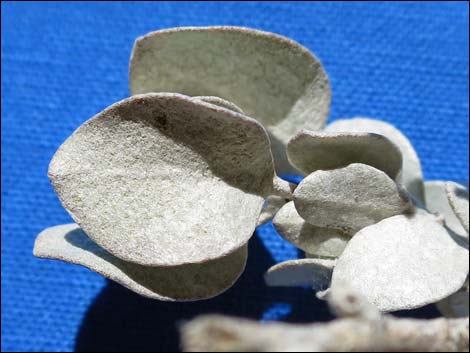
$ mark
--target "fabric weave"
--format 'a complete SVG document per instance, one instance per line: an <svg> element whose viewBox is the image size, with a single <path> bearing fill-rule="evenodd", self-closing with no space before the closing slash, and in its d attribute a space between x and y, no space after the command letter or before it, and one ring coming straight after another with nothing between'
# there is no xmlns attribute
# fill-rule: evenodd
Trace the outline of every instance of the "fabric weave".
<svg viewBox="0 0 470 353"><path fill-rule="evenodd" d="M267 289L262 280L263 272L274 263L298 257L297 250L277 236L271 224L260 227L250 243L250 258L247 270L235 287L216 299L195 303L163 303L142 298L81 267L32 257L35 236L46 227L70 222L71 218L61 206L47 178L48 163L56 149L83 122L112 103L128 96L128 62L134 39L152 30L178 26L232 25L245 26L278 33L296 40L313 51L323 63L330 76L333 94L331 120L356 116L368 116L391 122L409 137L421 158L426 179L468 180L468 96L469 6L467 2L416 3L264 2L2 2L1 67L2 129L1 133L2 159L2 264L1 268L2 300L2 351L132 350L174 350L178 348L176 324L201 313L217 312L267 321L277 319L295 322L327 320L331 317L326 306L315 299L308 289ZM411 313L417 316L437 316L433 307Z"/></svg>

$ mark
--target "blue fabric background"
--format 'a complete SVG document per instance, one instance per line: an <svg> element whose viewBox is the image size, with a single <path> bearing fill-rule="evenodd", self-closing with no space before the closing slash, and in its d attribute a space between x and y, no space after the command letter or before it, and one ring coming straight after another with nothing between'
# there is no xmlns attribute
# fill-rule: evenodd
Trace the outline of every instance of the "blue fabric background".
<svg viewBox="0 0 470 353"><path fill-rule="evenodd" d="M2 133L2 267L2 347L3 351L24 350L144 350L177 349L176 323L203 312L220 312L263 320L282 319L288 321L328 320L328 310L305 289L276 289L268 291L262 281L262 273L273 263L299 256L296 250L276 236L270 223L260 228L250 244L251 255L247 270L235 287L222 296L210 301L190 304L169 304L144 299L79 266L34 258L31 253L35 236L46 227L69 222L70 218L62 208L50 185L46 175L48 164L55 150L83 122L110 104L127 96L128 61L134 39L150 31L168 27L194 25L241 25L274 32L290 37L311 49L322 61L331 79L333 94L331 120L361 115L383 119L396 125L411 139L420 155L426 179L468 180L468 53L469 3L274 3L269 2L179 3L28 3L2 2L2 70ZM427 317L437 315L431 307L412 314Z"/></svg>

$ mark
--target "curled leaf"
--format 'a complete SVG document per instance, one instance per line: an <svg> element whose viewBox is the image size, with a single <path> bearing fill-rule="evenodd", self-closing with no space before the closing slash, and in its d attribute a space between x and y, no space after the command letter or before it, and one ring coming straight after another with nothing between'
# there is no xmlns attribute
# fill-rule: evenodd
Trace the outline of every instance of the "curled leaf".
<svg viewBox="0 0 470 353"><path fill-rule="evenodd" d="M352 164L346 167L329 171L316 171L303 179L294 192L294 200L295 206L300 216L310 223L320 227L339 229L351 235L364 227L378 222L383 219L412 210L412 205L406 194L398 185L383 172L370 166L362 164Z"/></svg>
<svg viewBox="0 0 470 353"><path fill-rule="evenodd" d="M422 210L418 210L412 215L398 215L385 219L378 223L360 230L349 242L345 250L338 260L333 272L331 288L346 283L362 294L382 311L392 311L417 308L440 300L458 291L463 285L468 275L469 263L468 244L463 244L454 239L441 224L437 222L435 217Z"/></svg>
<svg viewBox="0 0 470 353"><path fill-rule="evenodd" d="M201 263L219 258L231 253L243 246L253 234L265 197L279 192L285 197L290 195L290 185L275 175L268 137L264 128L255 120L227 109L182 95L163 93L134 96L114 104L80 126L60 147L51 161L48 173L56 192L65 208L90 238L113 255L124 260L148 266L174 266L192 263Z"/></svg>
<svg viewBox="0 0 470 353"><path fill-rule="evenodd" d="M233 285L243 271L247 260L247 246L243 246L231 254L219 259L200 264L183 265L172 267L148 267L124 261L112 255L97 245L75 224L66 224L45 229L37 238L34 247L34 255L41 258L55 259L76 264L82 265L104 276L145 297L167 301L191 301L211 298L221 293Z"/></svg>
<svg viewBox="0 0 470 353"><path fill-rule="evenodd" d="M330 228L324 228L315 226L308 223L298 214L293 201L286 204L278 211L273 220L273 224L280 235L286 240L305 252L314 257L327 257L336 258L341 254L350 238L346 234L339 230Z"/></svg>
<svg viewBox="0 0 470 353"><path fill-rule="evenodd" d="M132 94L152 92L177 92L191 96L216 96L231 101L242 109L248 115L257 119L266 126L272 136L273 150L277 168L284 172L291 172L284 154L284 147L290 137L303 127L314 130L323 129L329 114L331 95L328 78L319 60L306 48L287 38L271 33L246 28L225 27L182 27L151 32L137 39L132 52L130 63L129 85Z"/></svg>
<svg viewBox="0 0 470 353"><path fill-rule="evenodd" d="M300 259L298 260L292 260L283 262L271 267L265 274L265 281L268 286L294 286L309 285L316 291L320 291L329 287L331 279L331 274L336 262L335 260L327 259Z"/></svg>
<svg viewBox="0 0 470 353"><path fill-rule="evenodd" d="M306 175L319 170L330 170L344 167L352 163L360 163L372 166L383 171L394 180L401 171L402 162L400 150L384 136L371 133L335 133L315 132L306 130L302 130L289 141L287 148L287 154L290 161L299 171Z"/></svg>
<svg viewBox="0 0 470 353"><path fill-rule="evenodd" d="M383 135L392 142L400 149L402 157L402 170L398 182L403 185L408 191L420 201L424 201L424 196L423 177L420 160L416 152L408 138L399 130L392 125L386 122L374 119L366 118L353 118L351 119L344 119L335 121L327 126L325 129L326 132L368 132Z"/></svg>
<svg viewBox="0 0 470 353"><path fill-rule="evenodd" d="M454 212L449 203L446 190L446 182L442 181L430 181L424 183L425 191L425 202L427 210L432 213L436 213L440 214L444 217L446 226L452 231L456 234L464 238L468 238L468 233L463 227L460 221L456 216Z"/></svg>
<svg viewBox="0 0 470 353"><path fill-rule="evenodd" d="M451 182L447 182L446 187L447 194L449 202L456 216L457 216L467 233L469 232L469 195L468 190L461 185Z"/></svg>

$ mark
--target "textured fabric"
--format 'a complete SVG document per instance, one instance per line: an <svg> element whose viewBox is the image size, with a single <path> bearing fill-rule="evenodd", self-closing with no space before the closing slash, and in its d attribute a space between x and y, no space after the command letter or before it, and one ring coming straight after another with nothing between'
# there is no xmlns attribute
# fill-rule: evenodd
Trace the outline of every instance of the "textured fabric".
<svg viewBox="0 0 470 353"><path fill-rule="evenodd" d="M275 32L292 38L312 50L322 61L331 79L333 94L331 119L359 116L375 117L393 123L412 140L421 158L426 179L465 180L468 174L468 3L295 3L291 2L155 3L88 3L71 2L28 3L2 2L2 87L2 225L2 347L3 351L24 350L42 351L87 350L174 350L178 348L176 324L201 313L216 312L249 317L265 321L276 319L291 321L325 320L330 318L326 306L315 299L308 289L267 289L262 282L262 274L273 263L298 257L297 250L276 236L271 224L260 227L250 244L250 258L247 270L235 287L216 299L198 303L170 304L144 299L79 266L34 258L31 253L35 237L43 228L71 221L55 195L46 176L48 164L55 150L83 122L107 106L128 95L128 61L134 39L150 31L168 27L194 25L240 25ZM437 313L428 307L406 315L433 316Z"/></svg>

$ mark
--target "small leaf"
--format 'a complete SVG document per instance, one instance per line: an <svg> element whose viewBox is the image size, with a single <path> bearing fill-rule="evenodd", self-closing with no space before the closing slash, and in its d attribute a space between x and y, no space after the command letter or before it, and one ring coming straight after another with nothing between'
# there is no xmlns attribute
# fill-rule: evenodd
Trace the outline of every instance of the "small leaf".
<svg viewBox="0 0 470 353"><path fill-rule="evenodd" d="M293 286L310 285L316 291L324 290L329 287L331 279L331 274L336 262L335 260L325 259L300 259L282 262L270 268L265 275L265 281L268 286Z"/></svg>
<svg viewBox="0 0 470 353"><path fill-rule="evenodd" d="M402 170L401 175L397 181L401 184L415 197L422 202L424 202L424 196L423 177L420 160L413 146L406 136L399 130L392 125L386 122L374 119L366 118L353 118L334 121L325 128L325 132L333 133L334 132L368 132L383 135L398 147L402 156Z"/></svg>
<svg viewBox="0 0 470 353"><path fill-rule="evenodd" d="M34 248L34 255L41 258L55 259L84 266L104 276L143 296L164 301L191 301L211 298L221 293L233 285L243 271L246 263L247 255L247 246L244 246L233 253L217 260L210 261L203 264L183 265L172 267L149 267L127 262L112 255L97 245L75 224L67 224L48 228L40 233L36 240Z"/></svg>
<svg viewBox="0 0 470 353"><path fill-rule="evenodd" d="M338 285L346 283L362 294L382 311L393 311L417 308L440 300L458 291L463 285L468 275L469 267L469 259L468 244L458 243L434 217L423 210L418 209L414 215L398 215L385 219L378 223L365 228L355 234L338 260L332 275L332 290Z"/></svg>
<svg viewBox="0 0 470 353"><path fill-rule="evenodd" d="M287 153L290 162L301 172L306 175L319 170L331 170L344 167L352 163L360 163L369 165L383 171L393 179L397 177L401 170L402 162L400 150L391 142L385 137L377 134L369 133L335 133L315 132L306 130L302 130L288 142Z"/></svg>
<svg viewBox="0 0 470 353"><path fill-rule="evenodd" d="M468 190L461 185L451 182L446 183L446 189L449 202L455 214L459 219L462 225L465 229L468 234L469 230L469 195Z"/></svg>
<svg viewBox="0 0 470 353"><path fill-rule="evenodd" d="M346 167L330 171L317 171L309 175L299 184L294 193L294 203L299 215L309 223L319 227L339 229L351 235L363 228L378 222L383 219L412 210L413 206L407 196L394 181L383 172L370 166L362 164L352 164Z"/></svg>
<svg viewBox="0 0 470 353"><path fill-rule="evenodd" d="M273 223L276 229L283 238L300 249L306 252L311 256L316 257L327 257L336 258L341 254L350 238L349 236L339 230L328 228L317 227L306 222L297 212L295 208L294 202L291 201L285 205L278 211L273 220Z"/></svg>

